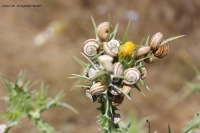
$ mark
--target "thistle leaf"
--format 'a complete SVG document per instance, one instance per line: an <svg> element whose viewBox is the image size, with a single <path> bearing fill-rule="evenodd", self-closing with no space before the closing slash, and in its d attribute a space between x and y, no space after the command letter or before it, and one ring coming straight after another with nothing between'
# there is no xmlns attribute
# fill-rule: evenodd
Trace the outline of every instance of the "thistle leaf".
<svg viewBox="0 0 200 133"><path fill-rule="evenodd" d="M70 105L65 103L59 103L61 102L57 103L57 106L64 107L69 109L75 113L78 114L80 113L74 108Z"/></svg>
<svg viewBox="0 0 200 133"><path fill-rule="evenodd" d="M113 39L115 39L118 28L118 22L117 25L116 25L114 30L113 32L114 36L113 34Z"/></svg>
<svg viewBox="0 0 200 133"><path fill-rule="evenodd" d="M122 93L130 100L132 100L130 96L121 89L114 85L112 85L114 88Z"/></svg>
<svg viewBox="0 0 200 133"><path fill-rule="evenodd" d="M168 39L162 41L160 45L161 46L171 41L173 41L180 38L186 36L184 35L179 35L181 36L172 37Z"/></svg>
<svg viewBox="0 0 200 133"><path fill-rule="evenodd" d="M98 39L97 30L96 24L92 16L91 17L94 28L95 32L95 36L97 40Z"/></svg>
<svg viewBox="0 0 200 133"><path fill-rule="evenodd" d="M170 125L168 123L168 133L171 133Z"/></svg>
<svg viewBox="0 0 200 133"><path fill-rule="evenodd" d="M124 36L123 40L121 44L123 44L127 41L128 35L128 34L130 27L131 20L130 20L127 26Z"/></svg>
<svg viewBox="0 0 200 133"><path fill-rule="evenodd" d="M146 96L139 87L135 84L133 85L143 96L147 97Z"/></svg>
<svg viewBox="0 0 200 133"><path fill-rule="evenodd" d="M148 46L149 40L149 35L146 41L145 46Z"/></svg>
<svg viewBox="0 0 200 133"><path fill-rule="evenodd" d="M83 61L80 59L74 56L73 57L84 69L88 67L88 64Z"/></svg>
<svg viewBox="0 0 200 133"><path fill-rule="evenodd" d="M146 85L142 79L140 79L140 83L147 88L147 89L151 91L149 87Z"/></svg>

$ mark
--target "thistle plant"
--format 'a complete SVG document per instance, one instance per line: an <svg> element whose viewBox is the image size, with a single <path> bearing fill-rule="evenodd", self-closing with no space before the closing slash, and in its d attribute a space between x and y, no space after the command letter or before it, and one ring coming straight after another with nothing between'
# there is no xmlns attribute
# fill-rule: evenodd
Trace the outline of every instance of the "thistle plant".
<svg viewBox="0 0 200 133"><path fill-rule="evenodd" d="M125 127L121 127L119 124L121 118L120 114L116 112L119 105L123 103L125 97L131 100L130 91L135 89L144 94L137 84L139 83L149 90L149 87L145 84L144 80L147 76L147 69L144 64L144 62L148 63L152 63L155 59L161 59L166 56L169 50L169 42L184 36L185 35L178 36L163 40L163 34L159 32L153 35L149 42L149 36L144 42L144 38L138 45L127 39L130 26L130 22L129 22L123 38L122 40L116 38L118 23L114 29L110 22L103 22L97 26L93 18L91 18L94 26L96 38L87 40L83 43L82 50L82 55L86 58L89 63L87 63L76 57L74 57L77 62L82 66L84 70L81 74L73 74L72 78L79 78L75 84L76 87L80 87L86 89L86 95L92 102L96 102L100 103L100 107L97 108L100 112L98 123L101 127L102 133L127 133L130 126L130 123ZM81 83L86 80L86 81L90 81L86 85Z"/></svg>
<svg viewBox="0 0 200 133"><path fill-rule="evenodd" d="M8 107L6 111L2 113L3 117L8 120L8 124L3 126L2 130L4 130L0 133L8 133L11 128L16 125L18 125L23 118L28 117L32 123L34 125L35 125L40 133L56 133L56 131L47 123L41 118L41 113L46 110L48 110L54 107L64 107L69 109L76 113L78 113L73 107L65 103L59 101L63 98L63 93L61 92L58 94L53 98L49 98L47 97L48 87L46 86L42 83L41 87L40 87L39 91L35 90L30 91L30 90L34 85L36 83L32 83L29 81L25 83L23 82L25 75L21 72L18 77L14 82L9 81L4 77L2 77L3 82L7 93L8 93L8 96L4 98L7 102L8 103Z"/></svg>

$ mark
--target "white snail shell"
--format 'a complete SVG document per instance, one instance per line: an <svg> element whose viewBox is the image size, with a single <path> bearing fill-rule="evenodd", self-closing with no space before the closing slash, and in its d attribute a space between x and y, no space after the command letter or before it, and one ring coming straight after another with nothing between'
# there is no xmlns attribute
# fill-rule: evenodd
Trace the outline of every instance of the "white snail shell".
<svg viewBox="0 0 200 133"><path fill-rule="evenodd" d="M150 46L141 46L138 50L136 57L137 58L139 58L149 53L150 51Z"/></svg>
<svg viewBox="0 0 200 133"><path fill-rule="evenodd" d="M103 91L104 93L105 90L105 86L100 82L98 82L96 83L91 86L90 91L89 91L92 96L95 95L101 95Z"/></svg>
<svg viewBox="0 0 200 133"><path fill-rule="evenodd" d="M105 22L101 23L99 26L98 24L97 30L97 34L99 38L103 41L106 41L108 36L109 28L110 26L110 30L112 30L112 26L108 23L110 22Z"/></svg>
<svg viewBox="0 0 200 133"><path fill-rule="evenodd" d="M155 49L156 51L161 42L163 37L163 34L161 32L157 32L159 33L154 34L151 39L150 44L151 50L153 50L154 51Z"/></svg>
<svg viewBox="0 0 200 133"><path fill-rule="evenodd" d="M153 52L155 57L159 58L163 58L164 57L168 54L169 48L169 44L167 43L163 45L158 47L158 49L154 52Z"/></svg>
<svg viewBox="0 0 200 133"><path fill-rule="evenodd" d="M111 120L114 124L118 124L120 122L121 118L120 114L114 114L111 119Z"/></svg>
<svg viewBox="0 0 200 133"><path fill-rule="evenodd" d="M152 53L149 55L153 56L153 57L145 59L144 61L147 63L153 63L154 59L154 54Z"/></svg>
<svg viewBox="0 0 200 133"><path fill-rule="evenodd" d="M124 99L124 95L114 95L112 99L112 100L111 104L112 102L112 106L118 106L122 103Z"/></svg>
<svg viewBox="0 0 200 133"><path fill-rule="evenodd" d="M87 74L90 79L92 79L95 75L97 71L95 68L91 67L90 67L88 71L88 74Z"/></svg>
<svg viewBox="0 0 200 133"><path fill-rule="evenodd" d="M108 55L100 55L102 56L98 56L100 57L98 58L101 65L102 63L102 65L106 71L111 72L113 72L113 67L112 60L113 62L113 57L112 57Z"/></svg>
<svg viewBox="0 0 200 133"><path fill-rule="evenodd" d="M92 96L90 93L90 90L88 88L86 91L86 95L90 100L91 102L95 102L97 100L97 96L95 95Z"/></svg>
<svg viewBox="0 0 200 133"><path fill-rule="evenodd" d="M113 65L113 71L114 75L119 76L123 75L123 67L121 63L119 62L115 62ZM120 79L118 78L113 78L113 82L117 83Z"/></svg>
<svg viewBox="0 0 200 133"><path fill-rule="evenodd" d="M118 54L118 49L120 45L120 44L117 40L113 39L113 40L108 41L110 42L105 42L103 46L104 52L108 55L113 56L111 57L116 57Z"/></svg>
<svg viewBox="0 0 200 133"><path fill-rule="evenodd" d="M124 74L125 80L123 82L128 85L132 85L136 83L140 80L141 75L140 71L136 68L130 68L126 70L125 69Z"/></svg>
<svg viewBox="0 0 200 133"><path fill-rule="evenodd" d="M141 79L145 79L147 76L147 68L143 66L143 67L140 68L141 75Z"/></svg>
<svg viewBox="0 0 200 133"><path fill-rule="evenodd" d="M124 93L128 94L132 88L131 86L127 85L123 85L122 90Z"/></svg>
<svg viewBox="0 0 200 133"><path fill-rule="evenodd" d="M85 55L89 57L91 57L95 56L98 52L100 48L99 44L100 42L94 39L90 39L88 40L87 40L83 43L82 50Z"/></svg>
<svg viewBox="0 0 200 133"><path fill-rule="evenodd" d="M109 89L110 93L113 95L120 95L122 93L113 87L110 88Z"/></svg>

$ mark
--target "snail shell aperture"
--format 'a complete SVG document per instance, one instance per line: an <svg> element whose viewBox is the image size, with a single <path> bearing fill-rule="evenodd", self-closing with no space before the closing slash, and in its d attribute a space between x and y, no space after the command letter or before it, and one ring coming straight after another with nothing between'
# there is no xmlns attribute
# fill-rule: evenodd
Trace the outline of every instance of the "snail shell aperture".
<svg viewBox="0 0 200 133"><path fill-rule="evenodd" d="M103 46L103 48L106 54L111 55L109 56L116 57L118 54L118 49L120 45L120 44L117 40L113 39L113 40L108 41L110 42L105 42Z"/></svg>
<svg viewBox="0 0 200 133"><path fill-rule="evenodd" d="M109 89L110 93L113 95L120 95L122 93L113 87L110 88Z"/></svg>
<svg viewBox="0 0 200 133"><path fill-rule="evenodd" d="M99 44L100 42L94 39L88 39L90 40L86 40L83 44L82 50L85 55L89 57L91 57L95 56L98 52L100 48Z"/></svg>
<svg viewBox="0 0 200 133"><path fill-rule="evenodd" d="M159 33L154 34L151 39L150 44L151 50L153 50L154 51L155 49L156 51L161 42L163 37L163 34L161 32L157 32Z"/></svg>
<svg viewBox="0 0 200 133"><path fill-rule="evenodd" d="M125 80L123 82L128 85L132 85L136 83L140 80L141 73L140 72L137 68L130 68L126 70L125 69L124 74Z"/></svg>
<svg viewBox="0 0 200 133"><path fill-rule="evenodd" d="M97 28L97 32L98 36L102 41L106 41L108 36L109 28L110 26L110 30L112 30L112 26L108 23L110 22L104 22L100 24L99 24Z"/></svg>

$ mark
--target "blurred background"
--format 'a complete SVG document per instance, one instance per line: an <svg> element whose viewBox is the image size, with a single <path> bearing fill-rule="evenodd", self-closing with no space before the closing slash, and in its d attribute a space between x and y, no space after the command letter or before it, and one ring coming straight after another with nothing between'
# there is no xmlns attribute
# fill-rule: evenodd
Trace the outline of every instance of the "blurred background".
<svg viewBox="0 0 200 133"><path fill-rule="evenodd" d="M133 114L138 120L144 118L144 120L149 119L152 127L152 131L167 132L167 125L170 124L172 132L181 132L183 128L187 125L187 121L191 119L199 110L199 94L192 95L183 101L178 102L180 98L188 89L186 86L186 81L192 81L196 75L192 67L195 66L200 69L200 60L199 56L200 50L200 0L183 0L179 1L169 0L141 0L112 0L108 1L104 0L99 1L95 0L64 0L16 0L1 0L0 5L41 5L41 7L0 7L0 72L10 80L14 80L22 69L27 71L26 80L38 81L39 82L34 89L36 89L43 80L49 87L49 96L55 96L60 90L64 90L65 94L63 101L71 105L80 112L78 115L67 109L59 108L52 109L43 113L42 117L54 127L58 131L65 133L78 133L82 132L93 133L100 133L99 127L96 123L97 119L96 116L100 114L95 108L99 106L98 103L91 103L85 95L85 91L81 89L77 88L71 91L71 89L76 80L67 78L74 73L81 73L83 70L79 64L74 60L72 55L85 60L80 53L84 41L91 38L95 38L91 17L93 17L97 25L108 20L109 13L112 26L119 23L117 38L122 39L129 20L131 20L131 25L128 40L132 41L137 44L145 37L151 36L157 32L162 32L165 39L175 36L182 35L186 35L185 37L170 43L170 50L168 56L161 60L157 60L150 64L145 64L148 69L148 77L144 80L151 90L150 92L143 87L141 87L146 95L146 98L136 90L131 90L132 102L126 98L122 105L119 108L123 121L130 120ZM28 119L24 119L20 125L12 129L11 133L37 133L37 130L31 124ZM6 95L2 82L0 82L0 97ZM0 112L6 110L6 103L1 99ZM7 122L0 117L0 124ZM150 118L151 115L156 116L154 120ZM144 128L148 128L147 123Z"/></svg>

